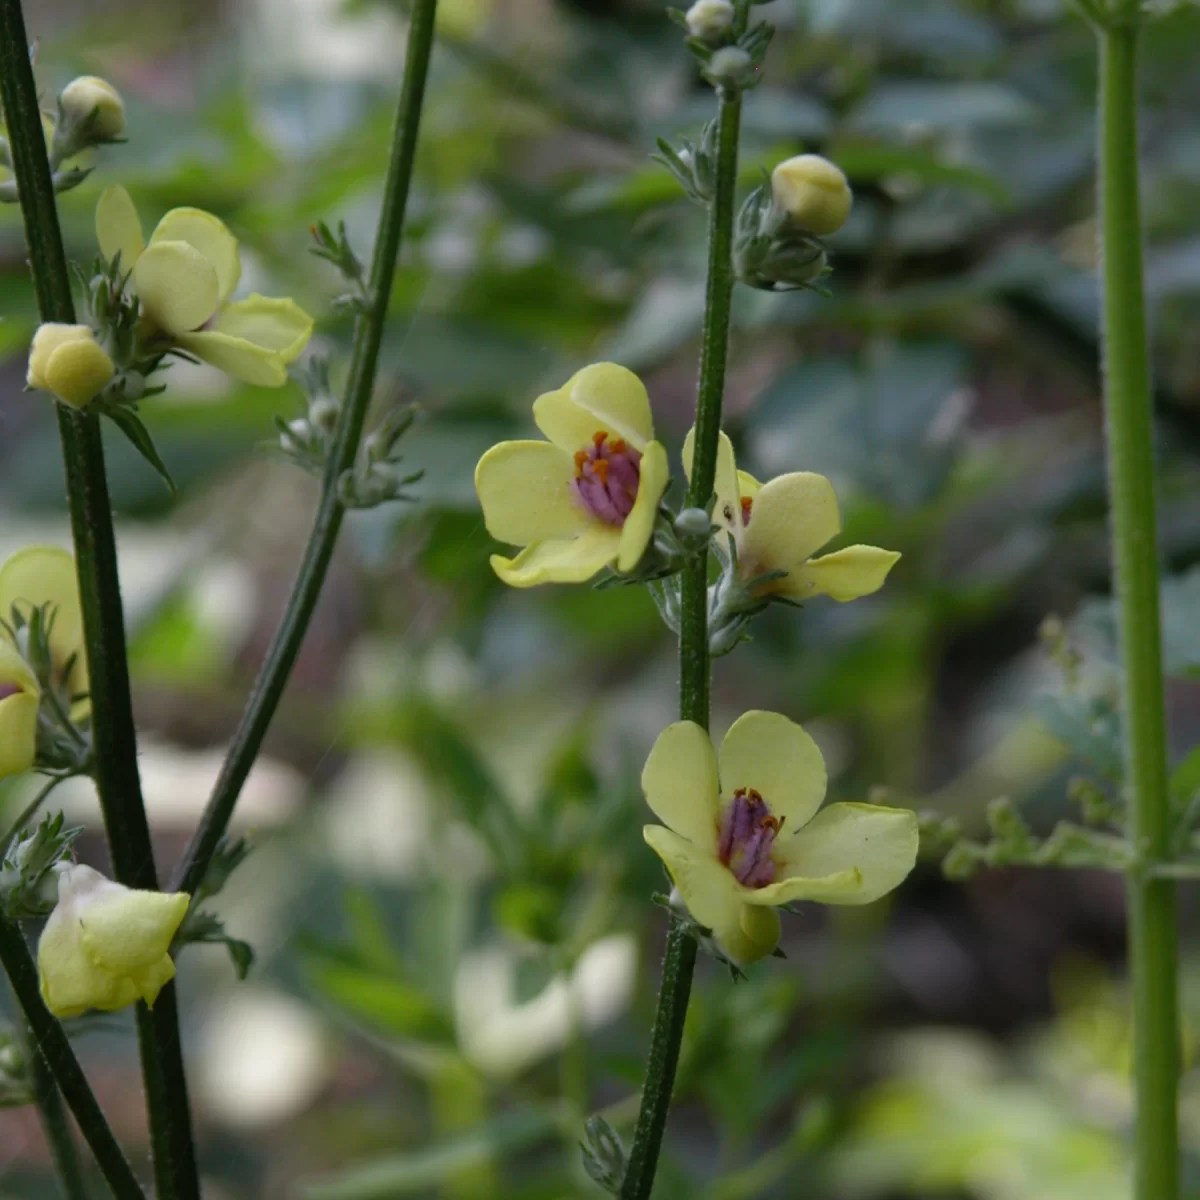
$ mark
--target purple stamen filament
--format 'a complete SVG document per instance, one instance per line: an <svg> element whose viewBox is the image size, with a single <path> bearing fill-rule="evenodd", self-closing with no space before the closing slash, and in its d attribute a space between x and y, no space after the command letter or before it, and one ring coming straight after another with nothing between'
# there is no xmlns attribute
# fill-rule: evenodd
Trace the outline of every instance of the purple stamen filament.
<svg viewBox="0 0 1200 1200"><path fill-rule="evenodd" d="M733 800L726 806L722 814L718 838L718 858L745 887L763 888L774 881L776 867L771 855L773 844L784 822L773 815L760 793L753 789L740 788L735 791Z"/></svg>
<svg viewBox="0 0 1200 1200"><path fill-rule="evenodd" d="M621 528L634 506L639 488L641 454L622 439L609 440L606 432L597 432L593 437L591 448L578 450L575 455L575 476L571 485L576 500L588 514L611 526Z"/></svg>

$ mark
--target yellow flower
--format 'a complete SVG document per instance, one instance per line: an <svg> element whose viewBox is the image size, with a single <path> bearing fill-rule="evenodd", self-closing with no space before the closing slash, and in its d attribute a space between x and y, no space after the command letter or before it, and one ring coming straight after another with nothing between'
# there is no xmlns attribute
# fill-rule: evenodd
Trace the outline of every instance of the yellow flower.
<svg viewBox="0 0 1200 1200"><path fill-rule="evenodd" d="M31 546L14 553L0 567L0 619L11 625L13 608L27 621L32 609L48 605L53 611L53 624L50 636L50 650L56 669L56 681L72 697L85 697L89 687L89 681L83 635L82 615L74 559L68 552L57 547ZM85 699L80 699L72 706L72 716L78 721L88 714L91 704ZM10 645L0 629L0 648ZM71 673L63 675L69 664Z"/></svg>
<svg viewBox="0 0 1200 1200"><path fill-rule="evenodd" d="M113 882L88 866L73 865L60 869L57 904L42 933L37 951L42 996L49 1010L59 1017L74 1017L91 1008L112 1012L142 999L151 1006L161 990L176 974L168 949L187 912L190 898L187 894L134 890Z"/></svg>
<svg viewBox="0 0 1200 1200"><path fill-rule="evenodd" d="M12 644L0 637L0 779L29 771L35 762L40 689L36 678L28 665Z"/></svg>
<svg viewBox="0 0 1200 1200"><path fill-rule="evenodd" d="M583 368L560 389L539 396L532 407L536 424L550 441L511 441L493 446L478 463L474 480L489 534L501 541L525 547L514 559L493 555L490 563L503 582L518 588L550 582L584 582L609 565L626 574L636 568L651 541L659 503L669 479L666 451L654 438L652 416L645 387L633 372L613 363L600 363Z"/></svg>
<svg viewBox="0 0 1200 1200"><path fill-rule="evenodd" d="M294 301L253 295L243 300L228 302L242 275L237 240L218 217L196 208L178 208L166 213L145 244L138 214L128 191L116 184L108 188L97 203L96 226L101 251L110 263L120 253L122 270L129 271L146 320L184 350L247 383L270 387L282 386L287 380L287 366L301 354L311 335L314 321Z"/></svg>
<svg viewBox="0 0 1200 1200"><path fill-rule="evenodd" d="M776 207L787 216L790 222L806 231L819 236L826 236L837 232L847 222L853 203L853 196L845 175L837 166L821 156L807 154L793 157L777 165L772 174L772 194Z"/></svg>
<svg viewBox="0 0 1200 1200"><path fill-rule="evenodd" d="M77 409L85 407L108 385L115 373L114 364L105 350L96 342L93 330L85 325L46 323L37 328L31 347L27 375L29 387L49 392L62 402Z"/></svg>
<svg viewBox="0 0 1200 1200"><path fill-rule="evenodd" d="M842 530L838 502L830 480L816 473L804 472L784 474L763 485L751 475L737 469L732 444L723 432L720 436L715 484L716 502L712 520L733 539L737 551L739 575L745 582L772 571L787 571L785 577L760 585L758 592L800 601L824 594L838 601L849 601L878 591L901 554L868 545L854 545L818 558L811 557ZM685 470L691 476L694 430L686 438L682 454Z"/></svg>
<svg viewBox="0 0 1200 1200"><path fill-rule="evenodd" d="M679 722L663 730L652 749L641 778L648 806L667 824L645 826L644 839L663 860L682 899L697 922L711 929L718 943L735 962L748 963L768 955L777 944L781 926L775 907L803 900L842 905L867 905L898 886L914 867L918 844L918 823L912 811L841 802L820 810L826 788L826 768L816 744L801 727L779 714L752 710L737 720L726 735L718 757L706 732L694 722Z"/></svg>
<svg viewBox="0 0 1200 1200"><path fill-rule="evenodd" d="M93 140L113 140L121 137L125 131L125 110L123 100L115 88L101 77L83 76L72 80L58 97L65 121L78 125L87 124L87 132Z"/></svg>

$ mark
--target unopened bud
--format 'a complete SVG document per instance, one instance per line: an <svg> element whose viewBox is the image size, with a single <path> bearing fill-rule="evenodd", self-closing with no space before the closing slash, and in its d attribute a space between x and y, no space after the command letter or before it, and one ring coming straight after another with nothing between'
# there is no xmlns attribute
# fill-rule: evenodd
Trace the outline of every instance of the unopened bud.
<svg viewBox="0 0 1200 1200"><path fill-rule="evenodd" d="M93 330L85 325L47 323L39 326L31 346L27 378L29 387L49 392L63 403L75 408L83 408L98 396L114 377L115 367L107 352L96 342Z"/></svg>
<svg viewBox="0 0 1200 1200"><path fill-rule="evenodd" d="M790 223L812 234L824 236L836 233L846 222L852 209L853 197L846 176L837 166L819 155L799 155L778 164L772 174L772 195L776 207Z"/></svg>
<svg viewBox="0 0 1200 1200"><path fill-rule="evenodd" d="M753 70L753 61L749 53L737 46L726 46L716 51L711 58L705 71L707 78L718 87L737 89L751 85L754 81Z"/></svg>
<svg viewBox="0 0 1200 1200"><path fill-rule="evenodd" d="M675 519L674 525L677 533L683 538L707 540L712 530L712 523L710 517L703 509L694 507L682 510Z"/></svg>
<svg viewBox="0 0 1200 1200"><path fill-rule="evenodd" d="M91 75L74 79L60 94L59 101L65 122L82 129L86 140L93 142L111 141L123 136L126 126L124 103L119 93L105 80Z"/></svg>
<svg viewBox="0 0 1200 1200"><path fill-rule="evenodd" d="M695 0L685 15L687 27L692 36L710 44L719 45L724 41L732 27L735 14L733 4L728 0Z"/></svg>
<svg viewBox="0 0 1200 1200"><path fill-rule="evenodd" d="M320 399L313 402L309 408L309 420L314 428L325 434L331 434L336 426L339 414L339 406L335 401L328 399Z"/></svg>

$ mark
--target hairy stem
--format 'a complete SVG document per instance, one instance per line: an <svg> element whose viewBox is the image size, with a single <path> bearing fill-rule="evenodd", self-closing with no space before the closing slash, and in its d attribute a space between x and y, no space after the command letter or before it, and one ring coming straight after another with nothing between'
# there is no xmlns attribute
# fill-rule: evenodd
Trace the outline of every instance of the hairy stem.
<svg viewBox="0 0 1200 1200"><path fill-rule="evenodd" d="M723 90L720 94L717 176L710 212L708 273L691 482L686 505L708 510L712 501L725 381L734 276L732 256L741 107L740 93ZM675 922L669 933L641 1106L621 1194L623 1200L647 1200L651 1194L674 1084L697 952L696 941L682 923ZM680 717L708 728L710 700L710 669L707 612L708 560L706 552L689 561L682 574L680 641Z"/></svg>
<svg viewBox="0 0 1200 1200"><path fill-rule="evenodd" d="M1122 663L1126 775L1136 862L1128 877L1128 931L1133 989L1136 1095L1136 1195L1139 1200L1177 1200L1179 1184L1177 1094L1180 1055L1178 1019L1177 929L1174 881L1153 873L1154 864L1169 856L1171 847L1163 670L1162 666L1152 408L1144 294L1137 135L1137 74L1138 28L1133 22L1100 28L1100 199L1103 237L1106 406L1113 565L1118 606Z"/></svg>
<svg viewBox="0 0 1200 1200"><path fill-rule="evenodd" d="M52 1075L73 1115L114 1197L118 1200L146 1200L145 1194L106 1121L61 1025L46 1008L40 995L37 969L17 924L0 914L0 959L27 1022L41 1060ZM73 1200L78 1193L70 1190L71 1186L64 1175L64 1184ZM34 1064L35 1073L41 1068Z"/></svg>
<svg viewBox="0 0 1200 1200"><path fill-rule="evenodd" d="M197 830L175 874L179 890L194 891L207 872L287 684L325 580L345 512L338 496L338 480L353 467L376 378L378 360L404 224L434 33L437 0L416 0L412 8L404 75L369 284L370 306L358 319L345 397L325 473L318 513L290 599Z"/></svg>
<svg viewBox="0 0 1200 1200"><path fill-rule="evenodd" d="M98 417L59 405L58 411L91 686L95 774L116 879L131 887L154 889L157 885L149 828L142 800L114 532ZM75 314L20 0L0 0L0 88L41 320L74 323ZM138 1004L137 1025L147 1099L159 1200L199 1200L199 1189L173 983L163 990L153 1011Z"/></svg>

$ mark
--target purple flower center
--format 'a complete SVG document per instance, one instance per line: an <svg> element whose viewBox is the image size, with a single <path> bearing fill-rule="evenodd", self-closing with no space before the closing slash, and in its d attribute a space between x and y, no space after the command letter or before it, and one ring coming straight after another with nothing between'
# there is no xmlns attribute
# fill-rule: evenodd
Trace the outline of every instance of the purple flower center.
<svg viewBox="0 0 1200 1200"><path fill-rule="evenodd" d="M722 813L718 841L718 858L745 887L760 888L774 882L776 866L771 856L773 844L784 822L772 814L762 795L753 789L739 788Z"/></svg>
<svg viewBox="0 0 1200 1200"><path fill-rule="evenodd" d="M11 683L0 682L0 702L20 693L22 689L16 685Z"/></svg>
<svg viewBox="0 0 1200 1200"><path fill-rule="evenodd" d="M571 485L576 500L588 514L611 526L621 528L634 506L639 488L641 454L622 439L609 440L607 432L597 432L593 437L591 447L575 452L575 477Z"/></svg>

